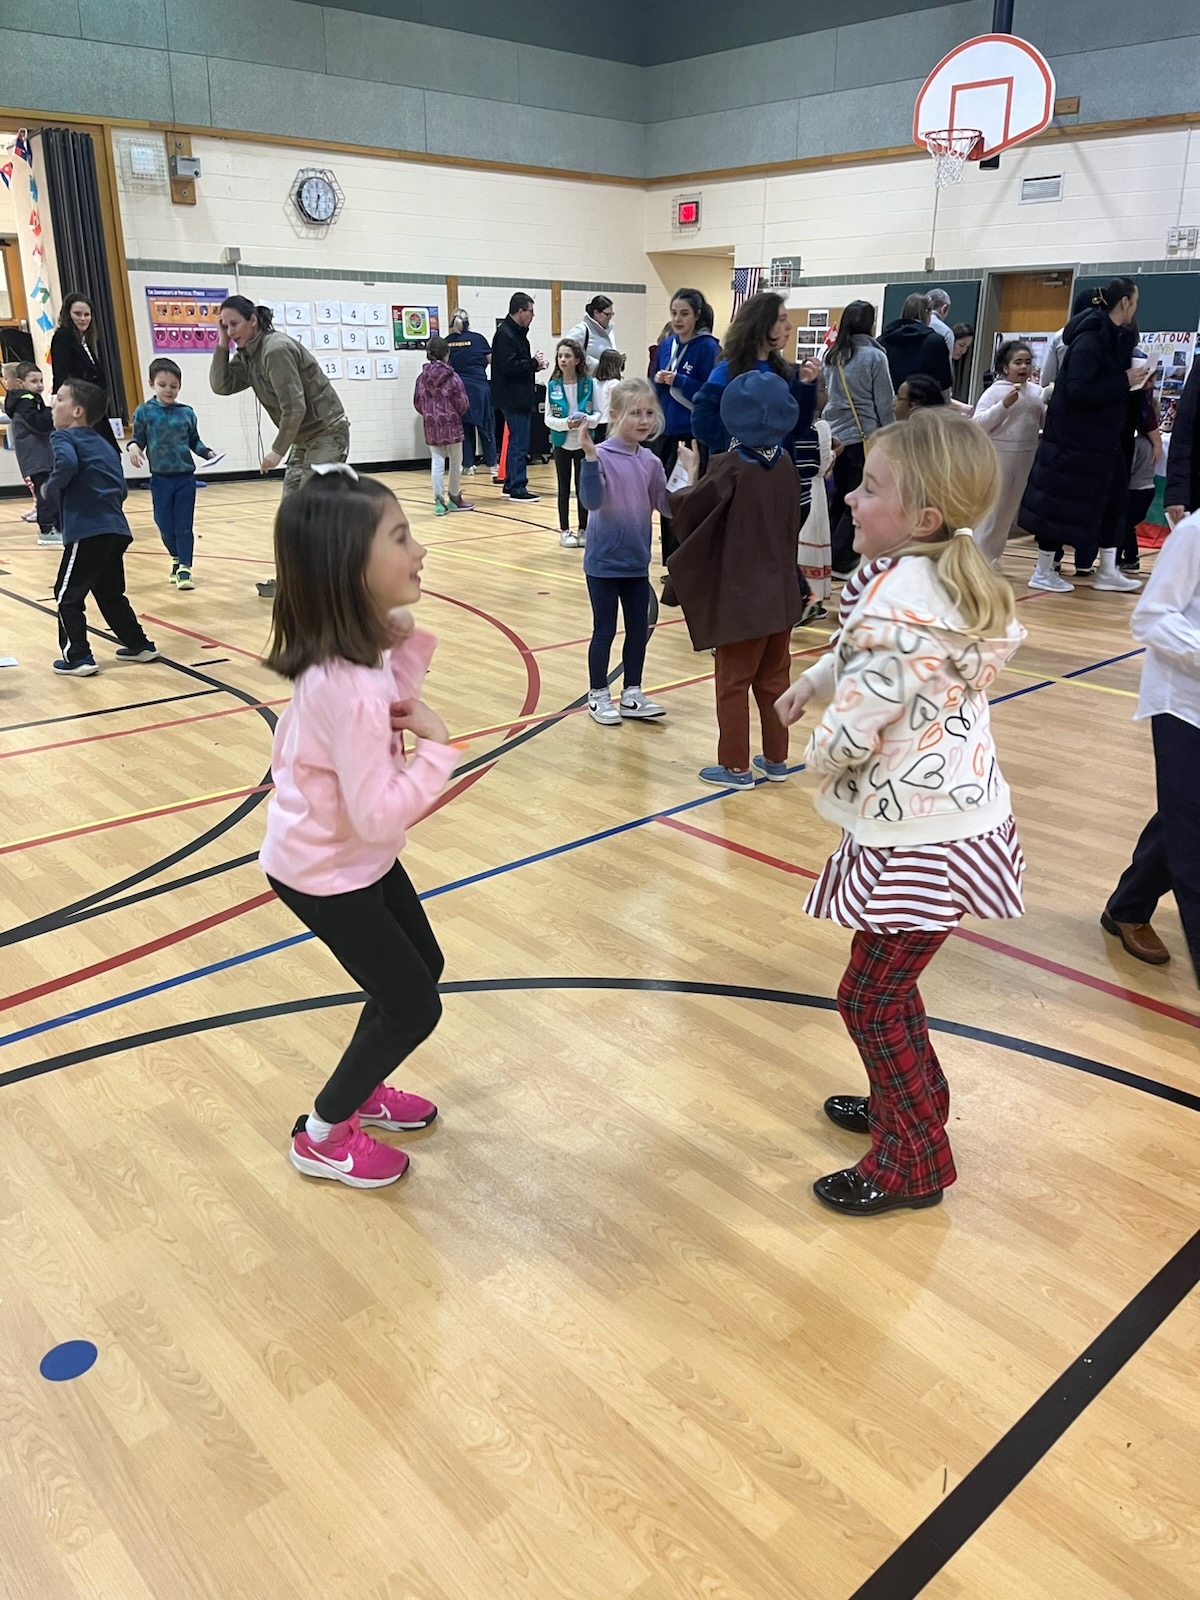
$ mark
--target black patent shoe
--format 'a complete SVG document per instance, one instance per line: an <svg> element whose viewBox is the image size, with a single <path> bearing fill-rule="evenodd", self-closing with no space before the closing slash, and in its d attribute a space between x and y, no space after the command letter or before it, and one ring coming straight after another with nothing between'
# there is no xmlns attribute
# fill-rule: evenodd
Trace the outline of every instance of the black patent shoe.
<svg viewBox="0 0 1200 1600"><path fill-rule="evenodd" d="M867 1111L867 1097L851 1095L833 1095L824 1102L823 1110L828 1119L836 1125L848 1131L865 1134L870 1133Z"/></svg>
<svg viewBox="0 0 1200 1600"><path fill-rule="evenodd" d="M870 1180L862 1176L856 1168L850 1168L822 1177L813 1186L814 1193L823 1203L844 1214L870 1216L906 1206L914 1209L931 1207L941 1202L944 1192L939 1190L929 1194L916 1196L888 1192L879 1188Z"/></svg>

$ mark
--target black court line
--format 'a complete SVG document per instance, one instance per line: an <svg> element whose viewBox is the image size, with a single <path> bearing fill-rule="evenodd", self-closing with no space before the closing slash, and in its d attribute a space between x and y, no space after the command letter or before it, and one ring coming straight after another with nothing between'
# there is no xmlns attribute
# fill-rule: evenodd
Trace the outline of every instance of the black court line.
<svg viewBox="0 0 1200 1600"><path fill-rule="evenodd" d="M137 702L132 702L54 717L39 719L0 727L0 734L46 726L161 705L210 695L227 691L217 688L211 688Z"/></svg>
<svg viewBox="0 0 1200 1600"><path fill-rule="evenodd" d="M856 1590L849 1600L915 1600L1039 1463L1200 1282L1200 1230L1185 1243L866 1582ZM836 1011L836 1002L828 998L760 987L659 979L534 977L450 982L439 986L445 995L519 991L590 990L686 994L780 1003L826 1011ZM0 1087L129 1050L251 1022L359 1003L365 996L359 991L278 1003L167 1026L73 1051L0 1074ZM1087 1058L964 1024L930 1018L931 1029L1041 1058L1152 1093L1200 1113L1200 1098ZM846 1219L846 1227L868 1225Z"/></svg>

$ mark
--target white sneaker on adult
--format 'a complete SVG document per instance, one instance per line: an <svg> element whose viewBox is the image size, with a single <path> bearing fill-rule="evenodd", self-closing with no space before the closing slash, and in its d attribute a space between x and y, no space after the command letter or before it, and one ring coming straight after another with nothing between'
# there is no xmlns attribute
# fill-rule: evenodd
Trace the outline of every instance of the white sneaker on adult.
<svg viewBox="0 0 1200 1600"><path fill-rule="evenodd" d="M1059 593L1073 592L1074 585L1051 570L1049 573L1041 573L1037 571L1032 575L1027 585L1030 589Z"/></svg>
<svg viewBox="0 0 1200 1600"><path fill-rule="evenodd" d="M1140 590L1141 582L1126 575L1117 570L1115 549L1109 548L1100 550L1099 570L1093 585L1096 590L1130 592Z"/></svg>
<svg viewBox="0 0 1200 1600"><path fill-rule="evenodd" d="M579 548L581 542L577 535L570 530L563 528L560 532L560 546L564 548Z"/></svg>

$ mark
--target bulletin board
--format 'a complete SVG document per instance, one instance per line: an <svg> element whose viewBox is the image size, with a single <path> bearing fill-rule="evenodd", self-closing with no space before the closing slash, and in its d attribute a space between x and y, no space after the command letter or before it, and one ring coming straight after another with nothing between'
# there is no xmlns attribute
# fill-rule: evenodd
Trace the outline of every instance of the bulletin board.
<svg viewBox="0 0 1200 1600"><path fill-rule="evenodd" d="M395 305L390 308L395 349L424 349L430 339L440 335L440 309L435 306L401 306Z"/></svg>
<svg viewBox="0 0 1200 1600"><path fill-rule="evenodd" d="M219 309L229 293L227 288L160 287L150 286L145 290L152 333L152 345L156 354L173 356L189 354L211 355L219 340Z"/></svg>

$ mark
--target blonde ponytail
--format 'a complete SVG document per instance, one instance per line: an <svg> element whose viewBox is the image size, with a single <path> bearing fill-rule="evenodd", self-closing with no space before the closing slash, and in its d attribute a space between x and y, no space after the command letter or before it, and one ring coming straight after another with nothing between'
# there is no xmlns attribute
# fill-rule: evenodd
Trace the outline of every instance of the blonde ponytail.
<svg viewBox="0 0 1200 1600"><path fill-rule="evenodd" d="M996 451L988 435L969 418L938 408L921 408L904 421L881 428L872 437L867 448L883 452L895 474L900 501L906 514L917 515L928 506L940 510L943 528L936 537L911 541L900 553L924 557L937 563L938 578L970 635L981 638L1002 637L1015 617L1012 589L981 554L973 538L956 536L956 530L974 528L997 500L1001 475Z"/></svg>

